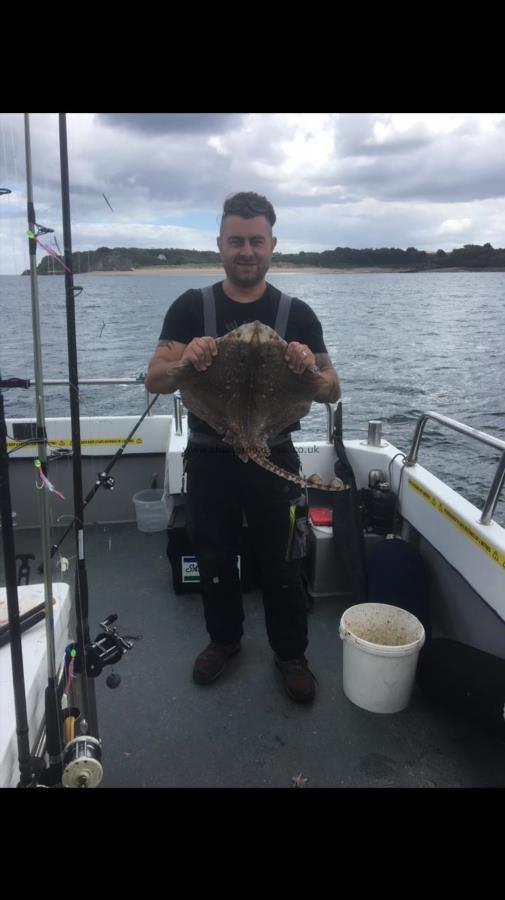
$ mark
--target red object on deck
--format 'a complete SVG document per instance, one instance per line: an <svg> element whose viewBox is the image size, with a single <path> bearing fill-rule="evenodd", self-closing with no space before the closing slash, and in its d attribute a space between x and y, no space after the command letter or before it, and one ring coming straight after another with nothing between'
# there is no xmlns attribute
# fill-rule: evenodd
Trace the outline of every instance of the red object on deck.
<svg viewBox="0 0 505 900"><path fill-rule="evenodd" d="M331 508L321 507L309 507L309 514L312 524L322 526L331 526L333 519L333 511Z"/></svg>

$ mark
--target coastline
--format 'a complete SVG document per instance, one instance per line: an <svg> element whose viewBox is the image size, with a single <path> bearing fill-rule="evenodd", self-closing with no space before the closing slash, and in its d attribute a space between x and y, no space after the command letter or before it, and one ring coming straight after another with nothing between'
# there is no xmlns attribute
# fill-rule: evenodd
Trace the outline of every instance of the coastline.
<svg viewBox="0 0 505 900"><path fill-rule="evenodd" d="M216 266L166 266L146 267L124 271L113 270L95 271L84 273L94 276L110 275L117 276L130 276L153 275L159 276L196 275L216 275L224 277L225 273L223 268ZM403 272L406 270L378 267L363 267L343 268L301 267L272 265L269 269L269 273L292 274L366 274Z"/></svg>
<svg viewBox="0 0 505 900"><path fill-rule="evenodd" d="M411 269L382 267L323 268L319 267L295 267L284 265L272 265L269 269L270 273L293 275L300 274L328 275L371 274L401 274L442 272L464 272L505 271L503 268L497 268L473 269L461 267L451 267L427 269L422 270L415 268ZM218 266L182 266L146 267L123 271L114 270L94 271L85 274L93 276L121 276L134 277L146 275L162 276L199 275L214 275L224 277L224 269Z"/></svg>

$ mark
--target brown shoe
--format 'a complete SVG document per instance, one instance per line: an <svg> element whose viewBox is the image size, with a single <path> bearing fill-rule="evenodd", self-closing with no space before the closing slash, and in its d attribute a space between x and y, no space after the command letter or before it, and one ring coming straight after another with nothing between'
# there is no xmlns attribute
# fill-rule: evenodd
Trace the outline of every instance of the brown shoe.
<svg viewBox="0 0 505 900"><path fill-rule="evenodd" d="M294 701L307 703L313 701L315 696L315 687L316 679L308 667L308 663L305 656L286 661L281 661L276 655L275 662L282 675L285 687L288 694Z"/></svg>
<svg viewBox="0 0 505 900"><path fill-rule="evenodd" d="M193 674L193 680L198 684L203 685L208 684L216 680L223 671L229 658L235 654L241 649L241 645L240 641L229 644L218 643L212 641L197 658L194 665Z"/></svg>

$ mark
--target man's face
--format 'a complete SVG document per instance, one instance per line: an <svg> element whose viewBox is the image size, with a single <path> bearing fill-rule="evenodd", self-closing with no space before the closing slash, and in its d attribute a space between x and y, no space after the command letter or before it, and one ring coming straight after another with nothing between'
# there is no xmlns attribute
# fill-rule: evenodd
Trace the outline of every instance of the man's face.
<svg viewBox="0 0 505 900"><path fill-rule="evenodd" d="M248 220L236 215L227 215L222 222L221 235L216 239L225 271L229 281L239 287L253 287L262 282L266 273L270 267L272 254L278 240L273 237L270 224L263 214Z"/></svg>

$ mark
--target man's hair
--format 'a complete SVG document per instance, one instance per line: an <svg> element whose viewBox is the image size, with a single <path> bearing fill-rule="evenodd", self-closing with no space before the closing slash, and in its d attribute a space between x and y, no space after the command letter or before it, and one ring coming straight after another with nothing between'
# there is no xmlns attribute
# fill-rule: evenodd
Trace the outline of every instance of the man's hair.
<svg viewBox="0 0 505 900"><path fill-rule="evenodd" d="M226 215L236 215L248 219L261 215L265 216L272 227L276 221L276 215L273 207L267 198L254 192L239 192L227 198L224 203L221 221L221 226Z"/></svg>

